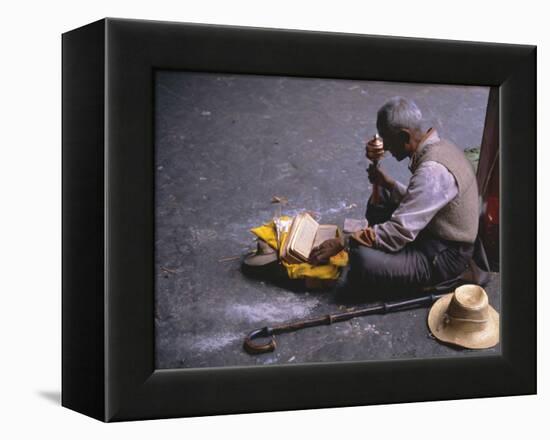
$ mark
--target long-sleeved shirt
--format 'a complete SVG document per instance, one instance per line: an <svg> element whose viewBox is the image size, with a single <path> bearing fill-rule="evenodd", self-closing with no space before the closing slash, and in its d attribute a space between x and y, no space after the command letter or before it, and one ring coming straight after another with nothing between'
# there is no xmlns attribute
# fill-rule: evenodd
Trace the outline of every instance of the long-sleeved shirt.
<svg viewBox="0 0 550 440"><path fill-rule="evenodd" d="M414 241L417 236L428 224L439 210L455 198L458 194L458 185L453 175L448 171L446 167L435 161L424 161L411 176L408 187L397 181L391 193L391 199L399 205L387 222L372 226L376 235L375 247L391 252L397 252L410 242ZM439 137L435 130L430 130L427 135L417 148L416 154L420 152L424 147L438 141ZM414 154L411 158L411 165L415 159Z"/></svg>

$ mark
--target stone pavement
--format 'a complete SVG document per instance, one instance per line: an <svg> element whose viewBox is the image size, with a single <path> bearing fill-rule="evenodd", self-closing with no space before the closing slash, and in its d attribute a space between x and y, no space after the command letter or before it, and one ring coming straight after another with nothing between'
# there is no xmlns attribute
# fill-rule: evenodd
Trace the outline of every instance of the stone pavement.
<svg viewBox="0 0 550 440"><path fill-rule="evenodd" d="M499 347L481 352L459 350L439 344L430 338L426 324L427 309L411 310L390 315L366 317L280 336L277 352L252 357L242 350L243 337L251 330L265 325L335 312L354 306L344 302L335 291L319 292L288 288L245 277L241 272L239 257L255 246L249 229L272 219L275 209L270 202L273 195L286 196L290 204L282 211L291 216L304 209L317 212L321 222L343 225L344 218L362 218L371 188L365 172L364 142L375 133L376 110L390 97L399 95L414 99L422 110L427 124L438 129L440 134L466 149L480 146L488 94L488 88L433 85L169 72L158 72L156 86L156 344L157 368L204 367L466 355L498 353ZM405 183L410 175L406 163L386 157L381 164L390 174ZM499 276L495 273L487 290L496 309L500 306ZM369 291L360 302L369 303Z"/></svg>

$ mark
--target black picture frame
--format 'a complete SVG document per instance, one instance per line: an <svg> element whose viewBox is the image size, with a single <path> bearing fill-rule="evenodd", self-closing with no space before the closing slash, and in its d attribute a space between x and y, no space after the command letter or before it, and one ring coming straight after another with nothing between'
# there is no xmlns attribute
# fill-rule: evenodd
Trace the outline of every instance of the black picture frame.
<svg viewBox="0 0 550 440"><path fill-rule="evenodd" d="M190 416L528 394L536 393L536 46L403 38L115 19L104 19L63 35L63 180L62 405L104 421ZM165 370L154 369L154 136L153 81L155 69L431 83L499 86L500 110L501 208L501 355L405 360Z"/></svg>

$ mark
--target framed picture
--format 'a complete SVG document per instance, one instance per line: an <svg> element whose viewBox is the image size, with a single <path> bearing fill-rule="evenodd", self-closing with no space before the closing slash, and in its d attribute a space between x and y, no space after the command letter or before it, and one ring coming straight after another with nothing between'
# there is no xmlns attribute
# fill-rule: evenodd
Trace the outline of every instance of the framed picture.
<svg viewBox="0 0 550 440"><path fill-rule="evenodd" d="M63 405L103 421L111 421L529 394L536 393L535 179L536 159L536 47L527 46L113 19L106 19L63 34Z"/></svg>

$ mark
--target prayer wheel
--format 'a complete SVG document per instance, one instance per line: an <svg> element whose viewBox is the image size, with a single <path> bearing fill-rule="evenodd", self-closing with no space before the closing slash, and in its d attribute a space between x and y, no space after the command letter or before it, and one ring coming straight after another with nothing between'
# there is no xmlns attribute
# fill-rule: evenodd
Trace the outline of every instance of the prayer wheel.
<svg viewBox="0 0 550 440"><path fill-rule="evenodd" d="M377 167L379 162L378 158L380 154L384 148L382 138L376 133L372 139L368 141L367 146L367 157L377 159L371 159L375 167ZM374 205L379 204L379 191L378 184L374 181L373 186L371 200Z"/></svg>

